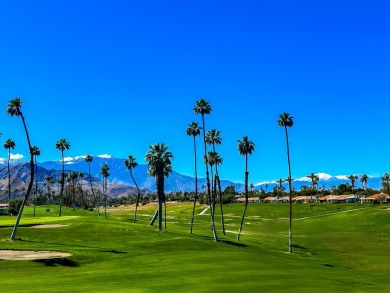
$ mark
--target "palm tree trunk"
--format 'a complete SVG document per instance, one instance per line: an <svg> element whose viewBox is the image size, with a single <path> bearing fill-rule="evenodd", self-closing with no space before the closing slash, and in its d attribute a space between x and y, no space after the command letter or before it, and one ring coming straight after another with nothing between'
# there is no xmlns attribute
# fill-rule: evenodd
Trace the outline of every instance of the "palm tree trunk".
<svg viewBox="0 0 390 293"><path fill-rule="evenodd" d="M24 207L26 204L32 188L34 177L34 157L32 151L30 140L28 132L24 118L25 117L21 114L20 116L22 120L25 131L26 136L30 153L30 181L28 186L27 191L19 211L16 222L12 231L10 239L12 240L16 239L17 230L19 225L20 220L24 209Z"/></svg>
<svg viewBox="0 0 390 293"><path fill-rule="evenodd" d="M222 227L223 235L226 235L225 230L224 222L223 205L223 196L222 194L220 181L218 173L217 172L216 179L218 184L218 188L220 204L221 217L221 221Z"/></svg>
<svg viewBox="0 0 390 293"><path fill-rule="evenodd" d="M104 195L105 204L104 205L104 215L106 219L107 217L107 178L104 177L103 181Z"/></svg>
<svg viewBox="0 0 390 293"><path fill-rule="evenodd" d="M241 221L237 237L237 240L240 240L240 236L241 234L242 228L244 221L247 208L248 202L248 180L249 174L247 170L249 169L247 168L248 162L248 157L246 154L246 163L245 180L245 206Z"/></svg>
<svg viewBox="0 0 390 293"><path fill-rule="evenodd" d="M63 196L64 182L65 178L64 173L64 154L62 149L61 153L62 151L62 178L60 194L59 199L59 216L63 215L62 214L62 200Z"/></svg>
<svg viewBox="0 0 390 293"><path fill-rule="evenodd" d="M75 211L75 179L73 179L72 184L72 210Z"/></svg>
<svg viewBox="0 0 390 293"><path fill-rule="evenodd" d="M35 185L34 204L34 208L33 215L35 218L36 214L36 204L38 188L38 175L37 160L35 155L35 176L36 180Z"/></svg>
<svg viewBox="0 0 390 293"><path fill-rule="evenodd" d="M289 253L292 253L292 193L291 178L292 180L291 173L290 159L289 148L289 144L287 127L285 126L286 141L287 151L288 163L289 179L288 177L289 185Z"/></svg>
<svg viewBox="0 0 390 293"><path fill-rule="evenodd" d="M197 198L198 198L198 184L197 171L197 167L196 150L196 140L195 135L193 136L194 140L194 161L195 179L195 195L193 207L192 214L190 229L190 234L192 234L194 218L195 211Z"/></svg>
<svg viewBox="0 0 390 293"><path fill-rule="evenodd" d="M159 163L156 167L156 184L158 199L158 230L162 231L162 205L164 193L164 177L163 168Z"/></svg>
<svg viewBox="0 0 390 293"><path fill-rule="evenodd" d="M202 123L203 129L204 147L205 163L206 167L206 171L207 191L208 195L210 210L211 210L211 214L212 228L214 240L215 242L218 241L213 215L212 210L211 196L210 189L210 182L208 165L207 154L207 150L205 132L206 132L204 118L204 114L202 114Z"/></svg>
<svg viewBox="0 0 390 293"><path fill-rule="evenodd" d="M134 218L133 222L135 223L136 222L136 218L137 210L139 202L140 196L140 191L138 186L134 178L132 173L132 169L130 169L130 174L133 181L136 187L138 192L136 200L136 205L134 214Z"/></svg>
<svg viewBox="0 0 390 293"><path fill-rule="evenodd" d="M11 185L10 181L11 183L10 168L10 149L9 147L8 163L8 212L9 216L11 216L10 209L11 192Z"/></svg>

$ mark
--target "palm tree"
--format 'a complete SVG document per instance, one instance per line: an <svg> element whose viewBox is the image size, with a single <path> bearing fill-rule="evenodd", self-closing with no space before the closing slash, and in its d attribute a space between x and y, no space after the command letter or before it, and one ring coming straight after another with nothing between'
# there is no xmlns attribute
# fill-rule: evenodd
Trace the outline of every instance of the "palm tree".
<svg viewBox="0 0 390 293"><path fill-rule="evenodd" d="M278 126L284 127L285 131L286 139L287 157L288 161L289 183L289 253L292 253L292 188L291 177L292 179L291 170L290 159L289 144L287 127L291 128L292 127L294 123L293 122L294 117L290 116L290 114L285 112L286 113L280 114L278 121L277 119L277 122Z"/></svg>
<svg viewBox="0 0 390 293"><path fill-rule="evenodd" d="M126 168L130 171L130 175L137 189L138 194L137 194L135 210L133 222L135 223L136 221L137 208L139 203L140 195L140 190L133 176L133 170L138 164L136 161L135 156L134 158L131 154L130 156L129 154L128 159L127 158L124 162Z"/></svg>
<svg viewBox="0 0 390 293"><path fill-rule="evenodd" d="M364 191L366 191L367 187L368 175L364 174L363 174L360 179L360 180L362 183Z"/></svg>
<svg viewBox="0 0 390 293"><path fill-rule="evenodd" d="M385 173L383 177L381 178L382 182L383 189L386 190L387 195L389 195L390 193L390 188L389 183L390 179L390 175L389 173Z"/></svg>
<svg viewBox="0 0 390 293"><path fill-rule="evenodd" d="M106 219L107 217L107 179L110 175L108 172L109 168L107 164L104 164L101 169L100 173L103 177L103 194L105 203L104 205L105 209L104 212Z"/></svg>
<svg viewBox="0 0 390 293"><path fill-rule="evenodd" d="M33 146L32 148L32 152L35 158L35 185L34 202L34 210L33 214L34 218L36 214L36 200L38 189L38 175L37 160L37 156L40 156L40 150L38 146Z"/></svg>
<svg viewBox="0 0 390 293"><path fill-rule="evenodd" d="M78 172L76 172L72 171L71 173L70 171L70 177L72 184L72 208L74 212L75 210L75 182L78 177Z"/></svg>
<svg viewBox="0 0 390 293"><path fill-rule="evenodd" d="M28 130L26 125L24 116L21 110L22 102L20 96L11 100L7 106L6 113L11 116L21 117L26 136L27 141L30 154L30 181L26 193L19 211L18 216L16 221L10 238L15 239L20 220L22 215L25 204L26 204L32 188L34 176L34 154L33 156Z"/></svg>
<svg viewBox="0 0 390 293"><path fill-rule="evenodd" d="M8 174L8 212L11 217L10 210L11 190L11 186L10 163L10 150L15 148L16 144L15 143L12 139L8 139L4 142L3 147L6 149L8 149L8 168L7 166Z"/></svg>
<svg viewBox="0 0 390 293"><path fill-rule="evenodd" d="M47 191L47 203L49 207L50 210L50 204L51 192L52 188L51 188L53 181L53 176L46 176L45 179Z"/></svg>
<svg viewBox="0 0 390 293"><path fill-rule="evenodd" d="M206 157L205 162L206 170L206 174L207 190L209 202L211 204L211 200L210 183L209 172L208 167L207 156L206 135L205 123L204 119L204 115L207 114L209 115L211 113L212 109L210 105L206 100L202 99L201 99L197 101L194 107L194 110L195 114L200 114L202 117L203 140L204 142L204 157ZM213 218L211 205L210 206L211 215L212 221L212 226L214 241L218 241L215 225Z"/></svg>
<svg viewBox="0 0 390 293"><path fill-rule="evenodd" d="M309 174L311 175L305 176L307 177L311 180L313 193L315 193L315 185L318 184L319 178L319 176L313 173ZM309 202L310 203L310 207L311 207L312 195Z"/></svg>
<svg viewBox="0 0 390 293"><path fill-rule="evenodd" d="M145 161L148 161L149 171L148 169L149 176L154 176L156 180L156 185L158 200L158 230L162 231L162 205L164 198L164 177L168 177L172 170L172 166L171 159L173 159L173 156L171 152L167 151L168 147L163 143L160 143L149 146L149 150L145 156Z"/></svg>
<svg viewBox="0 0 390 293"><path fill-rule="evenodd" d="M196 145L196 136L199 136L200 134L201 127L199 127L197 122L193 122L188 125L189 126L186 130L186 134L189 136L193 136L194 150L194 162L195 182L195 195L191 221L190 230L190 234L192 234L193 225L195 212L197 197L198 199L198 185L197 170L197 166Z"/></svg>
<svg viewBox="0 0 390 293"><path fill-rule="evenodd" d="M214 152L216 152L215 145L219 145L222 143L222 139L220 135L220 131L214 129L209 131L208 132L206 136L206 142L208 145L212 145L213 151ZM223 201L222 196L221 185L219 180L218 165L214 165L216 166L215 170L215 180L217 180L218 188L218 193L220 201L221 221L223 234L226 235L225 232L224 220L223 209ZM214 191L216 194L216 189L214 186ZM213 211L215 214L215 209Z"/></svg>
<svg viewBox="0 0 390 293"><path fill-rule="evenodd" d="M62 178L60 194L59 205L59 216L61 216L62 212L62 201L64 185L65 180L64 179L65 175L64 166L64 151L70 149L70 143L63 138L58 141L57 141L55 145L56 149L61 151L62 159Z"/></svg>
<svg viewBox="0 0 390 293"><path fill-rule="evenodd" d="M81 200L81 204L84 211L85 213L85 209L84 198L83 189L82 184L83 186L83 180L84 174L83 172L79 172L78 174L78 178L80 178L80 186Z"/></svg>
<svg viewBox="0 0 390 293"><path fill-rule="evenodd" d="M238 230L237 240L240 240L240 236L242 229L243 223L245 218L245 214L247 209L248 201L248 179L249 175L248 168L248 155L251 155L254 150L255 145L253 142L249 141L248 136L244 135L242 140L237 140L238 144L238 150L240 154L241 155L245 156L245 206L240 225L239 232Z"/></svg>
<svg viewBox="0 0 390 293"><path fill-rule="evenodd" d="M88 164L88 169L90 185L91 190L93 199L95 199L95 196L92 184L92 180L90 168L91 162L93 161L93 157L89 154L85 156L85 160Z"/></svg>
<svg viewBox="0 0 390 293"><path fill-rule="evenodd" d="M358 176L356 175L351 175L347 177L347 178L351 180L351 182L352 192L356 199L356 204L357 206L358 202L357 198L355 194L355 182L358 178Z"/></svg>

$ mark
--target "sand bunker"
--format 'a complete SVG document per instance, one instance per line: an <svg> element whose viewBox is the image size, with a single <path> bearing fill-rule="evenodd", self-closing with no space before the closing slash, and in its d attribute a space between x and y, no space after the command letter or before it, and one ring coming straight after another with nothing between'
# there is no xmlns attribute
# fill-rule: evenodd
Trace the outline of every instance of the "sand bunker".
<svg viewBox="0 0 390 293"><path fill-rule="evenodd" d="M62 224L42 224L40 225L35 225L30 227L33 228L52 228L65 227L70 225Z"/></svg>
<svg viewBox="0 0 390 293"><path fill-rule="evenodd" d="M63 258L71 256L71 255L72 254L55 251L34 251L8 250L0 250L0 260L35 260L44 259Z"/></svg>

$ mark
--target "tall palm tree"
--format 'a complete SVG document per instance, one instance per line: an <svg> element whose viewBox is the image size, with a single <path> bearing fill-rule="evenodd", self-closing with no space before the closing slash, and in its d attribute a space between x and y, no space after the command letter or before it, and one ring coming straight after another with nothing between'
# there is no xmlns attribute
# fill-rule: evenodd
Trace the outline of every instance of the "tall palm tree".
<svg viewBox="0 0 390 293"><path fill-rule="evenodd" d="M197 122L193 122L189 124L187 129L186 130L186 134L189 136L193 136L194 150L194 162L195 182L195 195L193 207L192 214L190 229L190 234L192 234L193 225L195 212L196 204L196 202L198 198L198 187L197 166L196 145L196 136L199 136L200 134L201 127L199 127Z"/></svg>
<svg viewBox="0 0 390 293"><path fill-rule="evenodd" d="M156 185L158 200L158 229L162 231L162 205L164 198L164 177L168 177L172 170L172 166L171 159L173 159L173 156L171 152L167 151L168 147L163 143L160 143L149 146L149 150L145 156L145 161L148 161L149 171L148 169L149 176L154 176L156 180Z"/></svg>
<svg viewBox="0 0 390 293"><path fill-rule="evenodd" d="M362 183L364 191L366 191L367 187L368 176L367 174L363 174L360 179L360 180Z"/></svg>
<svg viewBox="0 0 390 293"><path fill-rule="evenodd" d="M62 212L62 201L64 185L65 180L64 179L65 175L64 164L64 151L70 149L70 143L65 139L63 138L56 142L55 146L57 150L61 151L62 159L62 178L60 194L59 205L59 216L61 216Z"/></svg>
<svg viewBox="0 0 390 293"><path fill-rule="evenodd" d="M208 145L212 145L213 151L214 152L216 152L215 145L219 145L222 143L222 139L219 130L214 129L207 132L206 137L206 142ZM214 187L214 191L216 194L216 184L218 184L218 194L220 202L221 221L223 234L226 235L225 232L224 220L223 209L223 203L221 187L220 180L219 182L218 164L216 164L215 167L215 177L216 183ZM215 214L215 209L213 211Z"/></svg>
<svg viewBox="0 0 390 293"><path fill-rule="evenodd" d="M88 171L89 175L90 187L92 194L92 198L95 199L95 196L92 184L92 180L90 168L91 162L93 161L93 157L89 154L85 156L85 160L88 164Z"/></svg>
<svg viewBox="0 0 390 293"><path fill-rule="evenodd" d="M34 202L34 210L33 215L35 218L36 212L36 200L38 189L38 175L37 160L37 156L40 156L40 150L38 146L33 146L32 148L32 152L34 156L35 160L35 185Z"/></svg>
<svg viewBox="0 0 390 293"><path fill-rule="evenodd" d="M133 176L133 170L138 164L136 161L135 157L134 157L131 155L129 155L128 158L124 162L126 168L130 171L130 175L137 189L137 193L136 204L135 209L133 222L135 223L136 222L136 218L137 210L139 202L140 196L140 190Z"/></svg>
<svg viewBox="0 0 390 293"><path fill-rule="evenodd" d="M358 176L357 175L353 175L353 174L347 177L347 178L351 180L351 182L352 192L355 197L356 201L356 206L358 203L358 202L357 198L355 194L355 182L358 178Z"/></svg>
<svg viewBox="0 0 390 293"><path fill-rule="evenodd" d="M8 139L4 142L3 147L6 149L8 149L8 163L7 167L8 175L8 212L11 217L10 210L11 190L11 183L10 164L10 160L11 152L10 154L11 149L14 149L16 145L14 141L12 139Z"/></svg>
<svg viewBox="0 0 390 293"><path fill-rule="evenodd" d="M107 164L104 164L101 169L100 173L103 177L103 189L104 203L105 201L104 208L105 206L104 214L107 219L107 184L107 179L110 175L108 172L109 168Z"/></svg>
<svg viewBox="0 0 390 293"><path fill-rule="evenodd" d="M248 202L248 179L249 175L248 168L248 155L251 155L254 150L255 144L249 140L247 135L243 136L242 140L237 140L238 144L238 150L240 154L241 155L245 156L245 206L241 221L240 226L237 237L237 240L240 240L240 237L245 216L247 208Z"/></svg>
<svg viewBox="0 0 390 293"><path fill-rule="evenodd" d="M26 204L32 188L34 177L34 156L32 152L32 148L31 146L30 139L27 127L24 116L21 110L22 102L20 96L11 100L7 106L6 113L11 116L21 117L26 136L27 141L30 154L30 181L26 193L19 211L18 216L16 221L10 238L15 239L20 220L22 215L25 204Z"/></svg>
<svg viewBox="0 0 390 293"><path fill-rule="evenodd" d="M76 179L77 179L79 174L78 173L78 172L73 171L71 172L70 173L70 177L72 184L72 208L74 212L75 210L75 187Z"/></svg>
<svg viewBox="0 0 390 293"><path fill-rule="evenodd" d="M213 166L217 165L216 164L216 154L218 153L211 151L209 151L207 155L208 156L203 159L206 160L207 160L210 167L211 175L211 180L212 184L211 189L211 196L210 209L212 217L212 223L215 223L215 204L216 184L216 180L214 179L213 170Z"/></svg>
<svg viewBox="0 0 390 293"><path fill-rule="evenodd" d="M290 179L288 183L289 183L289 253L292 253L292 188L291 177L292 179L291 171L290 156L289 147L288 132L287 127L291 128L292 127L294 123L293 121L294 117L290 116L290 114L285 112L286 113L280 114L278 121L277 119L277 122L278 126L284 127L285 131L286 139L287 157L288 161L288 170L289 174L288 178Z"/></svg>
<svg viewBox="0 0 390 293"><path fill-rule="evenodd" d="M205 162L206 170L206 174L207 190L209 202L211 204L210 180L209 176L209 172L207 158L206 134L204 115L206 114L208 115L211 113L212 109L210 104L204 99L197 100L194 109L195 114L200 114L202 117L203 140L204 142L204 157L206 157ZM212 208L210 204L211 217L212 219L212 226L214 241L218 241L215 225L214 220L213 222Z"/></svg>

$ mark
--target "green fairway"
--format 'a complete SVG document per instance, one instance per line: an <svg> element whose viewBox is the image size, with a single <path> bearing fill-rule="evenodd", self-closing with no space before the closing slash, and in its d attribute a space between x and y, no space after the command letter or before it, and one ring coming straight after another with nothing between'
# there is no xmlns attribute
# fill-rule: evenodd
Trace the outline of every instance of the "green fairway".
<svg viewBox="0 0 390 293"><path fill-rule="evenodd" d="M63 209L64 216L58 218L56 207L52 207L50 212L46 212L44 207L37 208L37 217L32 217L32 207L26 207L17 236L20 240L9 240L15 217L0 216L0 250L48 250L68 252L73 255L65 259L26 261L0 261L1 288L8 292L390 292L390 211L386 205L324 204L317 205L293 204L293 254L288 254L288 204L249 204L240 242L236 240L243 204L224 205L226 236L221 233L220 213L216 214L217 230L220 241L215 244L210 226L210 215L208 209L204 214L200 214L206 206L198 206L192 235L188 235L192 208L192 203L167 204L167 229L159 232L148 224L156 208L155 204L140 207L137 215L138 223L132 223L133 208L109 208L107 219L79 210ZM63 224L63 226L37 229L32 226L39 224Z"/></svg>

